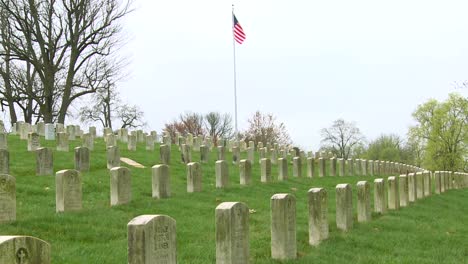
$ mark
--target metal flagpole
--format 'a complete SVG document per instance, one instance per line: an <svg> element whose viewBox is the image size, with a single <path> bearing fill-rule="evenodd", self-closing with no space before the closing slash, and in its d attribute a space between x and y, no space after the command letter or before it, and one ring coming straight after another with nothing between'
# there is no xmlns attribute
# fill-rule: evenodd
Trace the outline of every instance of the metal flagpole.
<svg viewBox="0 0 468 264"><path fill-rule="evenodd" d="M234 24L234 4L232 4L232 22L233 46L233 67L234 87L234 95L235 115L235 138L238 139L238 127L237 108L237 96L236 77L236 56L235 47Z"/></svg>

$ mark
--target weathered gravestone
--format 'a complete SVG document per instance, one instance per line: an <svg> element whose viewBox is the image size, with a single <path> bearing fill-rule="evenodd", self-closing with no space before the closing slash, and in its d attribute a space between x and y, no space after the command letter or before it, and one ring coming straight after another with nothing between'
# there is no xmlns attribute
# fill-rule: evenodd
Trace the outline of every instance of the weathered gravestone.
<svg viewBox="0 0 468 264"><path fill-rule="evenodd" d="M409 193L408 184L408 180L406 175L400 175L399 178L399 193L400 207L404 207L408 206L409 201L408 200L408 195L409 197L408 191Z"/></svg>
<svg viewBox="0 0 468 264"><path fill-rule="evenodd" d="M155 143L154 136L150 135L147 135L146 138L146 150L150 151L154 151L154 145Z"/></svg>
<svg viewBox="0 0 468 264"><path fill-rule="evenodd" d="M239 147L235 146L232 149L232 160L233 164L237 165L240 159L240 151Z"/></svg>
<svg viewBox="0 0 468 264"><path fill-rule="evenodd" d="M16 220L16 181L15 177L7 174L0 174L0 224L2 223L11 222ZM1 260L1 255L0 258Z"/></svg>
<svg viewBox="0 0 468 264"><path fill-rule="evenodd" d="M135 135L130 135L128 136L127 149L130 151L136 151L137 145L137 136Z"/></svg>
<svg viewBox="0 0 468 264"><path fill-rule="evenodd" d="M266 158L263 158L260 160L261 164L261 182L266 183L270 182L272 181L271 168L271 160Z"/></svg>
<svg viewBox="0 0 468 264"><path fill-rule="evenodd" d="M77 170L81 172L88 172L90 169L90 158L89 149L85 147L76 147L75 150L75 170Z"/></svg>
<svg viewBox="0 0 468 264"><path fill-rule="evenodd" d="M191 149L190 145L184 144L182 144L181 149L181 159L182 163L188 164L188 163L192 162L192 158Z"/></svg>
<svg viewBox="0 0 468 264"><path fill-rule="evenodd" d="M336 176L337 170L337 160L334 156L333 158L330 158L330 176Z"/></svg>
<svg viewBox="0 0 468 264"><path fill-rule="evenodd" d="M200 162L203 163L208 163L209 161L209 147L205 145L201 145L200 148Z"/></svg>
<svg viewBox="0 0 468 264"><path fill-rule="evenodd" d="M129 203L132 197L131 186L131 173L129 169L125 167L115 167L110 169L110 198L111 206L115 206Z"/></svg>
<svg viewBox="0 0 468 264"><path fill-rule="evenodd" d="M328 215L328 204L327 193L324 188L313 188L308 191L308 198L309 238L309 244L315 246L320 244L320 242L328 238L329 234Z"/></svg>
<svg viewBox="0 0 468 264"><path fill-rule="evenodd" d="M251 179L252 167L250 162L251 161L243 159L245 160L240 160L239 168L240 174L240 184L243 185L249 185L251 181Z"/></svg>
<svg viewBox="0 0 468 264"><path fill-rule="evenodd" d="M165 164L159 164L161 165L156 165L152 167L152 197L157 199L168 198L171 196L170 185L170 173L169 166Z"/></svg>
<svg viewBox="0 0 468 264"><path fill-rule="evenodd" d="M49 148L40 148L36 150L36 175L40 176L47 175L54 175L53 168L53 150Z"/></svg>
<svg viewBox="0 0 468 264"><path fill-rule="evenodd" d="M2 132L0 132L0 149L8 149L7 134Z"/></svg>
<svg viewBox="0 0 468 264"><path fill-rule="evenodd" d="M97 134L97 130L96 127L92 126L90 128L89 126L88 133L94 138L96 138Z"/></svg>
<svg viewBox="0 0 468 264"><path fill-rule="evenodd" d="M358 197L357 210L358 213L357 218L358 222L366 222L371 221L371 205L370 188L370 184L366 181L359 181L357 184L357 193Z"/></svg>
<svg viewBox="0 0 468 264"><path fill-rule="evenodd" d="M76 127L73 125L68 125L66 130L68 134L68 138L71 142L72 141L76 139L76 130L75 132Z"/></svg>
<svg viewBox="0 0 468 264"><path fill-rule="evenodd" d="M29 133L28 136L28 143L27 147L28 151L34 151L40 148L40 138L39 134L35 133Z"/></svg>
<svg viewBox="0 0 468 264"><path fill-rule="evenodd" d="M399 195L399 184L396 177L392 176L390 176L387 181L388 191L388 208L394 210L398 210L400 206Z"/></svg>
<svg viewBox="0 0 468 264"><path fill-rule="evenodd" d="M69 169L71 170L61 170L56 173L56 212L78 211L82 209L82 182L80 173L78 171Z"/></svg>
<svg viewBox="0 0 468 264"><path fill-rule="evenodd" d="M374 180L374 212L384 214L387 210L387 194L385 186L385 180L381 178Z"/></svg>
<svg viewBox="0 0 468 264"><path fill-rule="evenodd" d="M215 164L216 185L216 188L224 188L228 186L229 182L229 176L228 165L226 161L222 160L218 160Z"/></svg>
<svg viewBox="0 0 468 264"><path fill-rule="evenodd" d="M46 242L37 238L29 236L0 236L0 263L5 264L50 264L51 260L50 245Z"/></svg>
<svg viewBox="0 0 468 264"><path fill-rule="evenodd" d="M113 146L117 146L117 141L116 136L112 133L108 133L110 134L105 135L106 148Z"/></svg>
<svg viewBox="0 0 468 264"><path fill-rule="evenodd" d="M176 221L172 218L166 215L141 215L131 220L127 225L128 247L128 264L156 264L160 263L169 264L177 264L176 245Z"/></svg>
<svg viewBox="0 0 468 264"><path fill-rule="evenodd" d="M169 165L170 164L171 150L170 145L167 145L163 144L161 145L160 146L160 162L163 164Z"/></svg>
<svg viewBox="0 0 468 264"><path fill-rule="evenodd" d="M293 177L302 177L302 161L300 157L294 157L293 160Z"/></svg>
<svg viewBox="0 0 468 264"><path fill-rule="evenodd" d="M254 162L254 149L253 147L249 147L247 150L247 158L252 164L253 166Z"/></svg>
<svg viewBox="0 0 468 264"><path fill-rule="evenodd" d="M0 149L0 174L9 174L9 151L5 149Z"/></svg>
<svg viewBox="0 0 468 264"><path fill-rule="evenodd" d="M225 160L225 147L223 146L218 146L217 149L217 160Z"/></svg>
<svg viewBox="0 0 468 264"><path fill-rule="evenodd" d="M86 133L82 135L82 146L87 148L91 151L95 150L94 149L94 138L91 133Z"/></svg>
<svg viewBox="0 0 468 264"><path fill-rule="evenodd" d="M202 173L200 164L197 162L192 162L188 164L187 165L187 192L191 193L194 192L201 192L202 190Z"/></svg>
<svg viewBox="0 0 468 264"><path fill-rule="evenodd" d="M346 164L345 162L346 160L342 158L340 158L336 161L338 161L339 168L338 175L342 177L346 175L345 172L346 174L345 165L346 167L345 163Z"/></svg>
<svg viewBox="0 0 468 264"><path fill-rule="evenodd" d="M326 173L325 170L326 162L325 158L319 158L318 161L319 173L319 177L324 177Z"/></svg>
<svg viewBox="0 0 468 264"><path fill-rule="evenodd" d="M56 135L56 145L57 151L61 151L68 152L69 150L69 143L68 134L63 132L58 132Z"/></svg>
<svg viewBox="0 0 468 264"><path fill-rule="evenodd" d="M409 173L407 177L408 177L408 182L409 196L409 202L415 202L417 198L417 189L416 191L417 185L415 177L415 173Z"/></svg>
<svg viewBox="0 0 468 264"><path fill-rule="evenodd" d="M107 168L110 169L114 167L119 167L120 165L120 152L118 147L116 146L112 146L107 148Z"/></svg>
<svg viewBox="0 0 468 264"><path fill-rule="evenodd" d="M282 260L295 259L297 254L296 237L296 200L293 195L281 193L283 194L276 194L271 197L271 250L272 258L275 259Z"/></svg>
<svg viewBox="0 0 468 264"><path fill-rule="evenodd" d="M312 157L308 157L307 160L307 177L311 178L315 177L315 159Z"/></svg>
<svg viewBox="0 0 468 264"><path fill-rule="evenodd" d="M278 181L288 180L288 168L287 159L285 158L279 158L278 161Z"/></svg>
<svg viewBox="0 0 468 264"><path fill-rule="evenodd" d="M216 237L216 264L249 264L250 255L249 254L249 209L244 203L236 202L224 202L217 206L215 211Z"/></svg>
<svg viewBox="0 0 468 264"><path fill-rule="evenodd" d="M353 224L353 209L351 184L338 184L336 187L336 220L337 228L343 231L348 231L352 228Z"/></svg>

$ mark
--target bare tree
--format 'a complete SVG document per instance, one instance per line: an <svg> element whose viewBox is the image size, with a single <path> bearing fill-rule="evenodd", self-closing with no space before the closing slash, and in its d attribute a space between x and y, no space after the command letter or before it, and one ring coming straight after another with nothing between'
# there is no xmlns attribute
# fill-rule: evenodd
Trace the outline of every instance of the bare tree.
<svg viewBox="0 0 468 264"><path fill-rule="evenodd" d="M343 119L339 119L334 121L332 126L328 128L322 128L321 133L322 138L321 142L324 147L331 150L335 154L339 157L346 159L348 159L353 152L356 147L363 143L364 137L354 123L344 121Z"/></svg>
<svg viewBox="0 0 468 264"><path fill-rule="evenodd" d="M121 124L121 128L133 128L142 127L146 125L146 122L143 121L144 115L143 111L136 105L132 105L124 104L125 105L120 105L118 109L117 110L117 116Z"/></svg>
<svg viewBox="0 0 468 264"><path fill-rule="evenodd" d="M182 134L190 133L194 135L203 135L204 133L203 126L203 122L204 118L202 114L197 113L193 113L187 112L188 113L181 114L179 117L180 123L182 123L184 127L184 133Z"/></svg>
<svg viewBox="0 0 468 264"><path fill-rule="evenodd" d="M232 119L231 115L226 113L222 115L221 113L217 112L211 112L205 115L205 127L208 133L212 138L214 143L217 144L217 140L220 138L224 138L229 139L233 137L233 132Z"/></svg>
<svg viewBox="0 0 468 264"><path fill-rule="evenodd" d="M13 1L7 0L0 0L0 8L3 12L2 17L8 17L8 30L11 38L2 41L8 48L8 52L0 52L0 57L10 56L9 60L25 62L32 66L40 81L36 91L29 91L28 95L38 104L40 113L46 122L52 122L55 116L60 123L64 123L69 106L79 97L96 92L96 84L106 79L104 64L113 65L113 59L111 55L119 45L121 28L119 23L124 16L130 12L130 0L82 0L44 1L22 0Z"/></svg>
<svg viewBox="0 0 468 264"><path fill-rule="evenodd" d="M248 121L249 125L248 129L244 133L246 141L253 140L256 144L263 141L263 144L270 143L272 144L277 143L284 145L291 144L291 140L284 123L278 123L275 116L269 113L267 114L257 111Z"/></svg>

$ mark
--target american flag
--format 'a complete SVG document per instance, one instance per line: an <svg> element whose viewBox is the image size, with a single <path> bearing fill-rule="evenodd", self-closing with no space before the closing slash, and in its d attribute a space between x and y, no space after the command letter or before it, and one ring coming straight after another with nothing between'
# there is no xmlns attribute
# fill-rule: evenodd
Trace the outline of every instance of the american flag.
<svg viewBox="0 0 468 264"><path fill-rule="evenodd" d="M233 13L233 30L234 38L237 43L242 44L246 37L242 27L241 26L237 19L235 15Z"/></svg>

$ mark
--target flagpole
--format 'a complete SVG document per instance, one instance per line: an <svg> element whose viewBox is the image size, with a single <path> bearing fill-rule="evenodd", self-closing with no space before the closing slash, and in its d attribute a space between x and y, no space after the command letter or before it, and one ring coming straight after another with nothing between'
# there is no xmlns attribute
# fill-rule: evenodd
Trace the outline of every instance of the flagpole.
<svg viewBox="0 0 468 264"><path fill-rule="evenodd" d="M236 77L236 51L235 46L234 27L234 4L232 4L232 23L233 31L232 29L233 39L233 77L234 83L233 81L234 87L234 96L235 116L235 138L237 141L238 137L238 126L237 107L237 96Z"/></svg>

